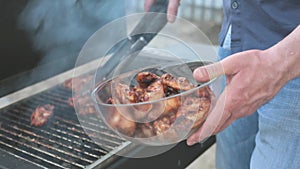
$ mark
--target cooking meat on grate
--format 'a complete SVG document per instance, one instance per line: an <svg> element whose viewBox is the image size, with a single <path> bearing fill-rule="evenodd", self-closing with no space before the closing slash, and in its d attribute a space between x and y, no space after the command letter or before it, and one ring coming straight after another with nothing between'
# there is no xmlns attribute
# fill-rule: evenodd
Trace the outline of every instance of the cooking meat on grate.
<svg viewBox="0 0 300 169"><path fill-rule="evenodd" d="M94 106L93 103L91 96L89 94L85 94L81 95L77 94L76 95L68 99L68 102L71 107L75 107L76 105L76 112L81 115L85 115L96 114L96 111Z"/></svg>
<svg viewBox="0 0 300 169"><path fill-rule="evenodd" d="M53 114L53 113L55 106L48 104L44 104L46 105L39 106L35 109L31 116L31 125L38 127L43 126Z"/></svg>

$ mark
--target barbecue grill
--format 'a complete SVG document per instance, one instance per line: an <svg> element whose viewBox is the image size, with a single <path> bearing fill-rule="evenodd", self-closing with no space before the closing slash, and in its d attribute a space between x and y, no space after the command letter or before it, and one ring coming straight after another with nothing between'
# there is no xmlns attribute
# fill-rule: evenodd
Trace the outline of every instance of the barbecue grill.
<svg viewBox="0 0 300 169"><path fill-rule="evenodd" d="M181 142L170 150L162 154L146 158L129 158L129 154L152 150L154 147L136 145L120 137L107 127L101 119L89 116L87 121L79 121L74 108L68 105L68 98L72 96L72 91L63 87L62 83L72 77L74 70L70 70L46 80L3 97L0 100L0 150L1 154L0 163L0 167L7 168L16 168L21 166L23 168L120 168L135 168L139 167L148 168L165 168L184 168L214 143L215 139L214 136L201 144L191 147L186 146L185 142ZM36 107L44 104L50 104L55 106L54 114L43 127L35 127L30 125L30 116ZM97 65L98 61L93 61L74 69L81 70L82 74L86 74ZM117 156L120 152L128 154L126 157ZM102 137L91 138L92 133ZM149 58L149 61L154 60L157 58ZM88 136L85 131L89 132ZM81 125L83 123L87 124Z"/></svg>
<svg viewBox="0 0 300 169"><path fill-rule="evenodd" d="M37 67L25 69L19 74L15 74L6 79L1 79L0 86L0 168L28 168L32 169L49 168L108 168L112 169L141 168L147 169L148 168L184 168L205 151L215 142L215 138L211 137L203 143L188 147L185 142L181 142L166 152L155 156L142 158L130 158L141 152L145 152L154 150L161 147L154 147L134 144L122 138L111 130L101 119L91 115L79 120L74 108L68 105L68 100L72 95L72 91L63 87L63 83L73 77L75 71L81 73L76 75L86 75L96 70L99 60L94 57L71 70L58 70L54 73L44 72L51 69L56 66L55 64L61 60L45 65L41 68ZM55 107L53 115L46 124L40 127L35 127L30 124L30 118L32 113L36 107L45 104L51 104ZM32 72L43 72L41 76L36 79L27 80L26 77L31 77ZM151 55L151 57L144 57L150 65L160 59L156 58ZM13 44L12 50L20 46ZM117 155L118 154L126 154L126 157ZM21 58L22 53L18 53Z"/></svg>

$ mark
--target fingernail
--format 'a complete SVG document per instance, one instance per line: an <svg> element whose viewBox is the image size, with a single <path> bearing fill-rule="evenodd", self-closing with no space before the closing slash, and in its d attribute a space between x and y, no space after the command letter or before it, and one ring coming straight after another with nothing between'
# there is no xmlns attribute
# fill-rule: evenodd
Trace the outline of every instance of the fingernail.
<svg viewBox="0 0 300 169"><path fill-rule="evenodd" d="M201 68L197 68L194 72L193 75L196 80L200 80L204 78L205 78L205 70Z"/></svg>
<svg viewBox="0 0 300 169"><path fill-rule="evenodd" d="M205 73L205 69L201 68L199 68L198 67L197 72L201 77L204 77L206 72Z"/></svg>

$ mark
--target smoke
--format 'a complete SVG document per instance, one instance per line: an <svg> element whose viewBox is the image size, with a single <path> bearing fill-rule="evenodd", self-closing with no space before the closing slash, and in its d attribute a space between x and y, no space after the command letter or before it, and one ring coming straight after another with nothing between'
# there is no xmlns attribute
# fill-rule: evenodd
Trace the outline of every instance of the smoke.
<svg viewBox="0 0 300 169"><path fill-rule="evenodd" d="M83 45L92 34L104 25L109 22L125 15L125 0L42 0L29 0L26 6L20 15L18 23L19 28L27 32L33 44L34 49L38 51L42 54L39 64L40 69L43 72L35 72L32 76L43 76L44 73L51 75L61 72L74 67L76 59ZM121 29L125 31L125 25Z"/></svg>

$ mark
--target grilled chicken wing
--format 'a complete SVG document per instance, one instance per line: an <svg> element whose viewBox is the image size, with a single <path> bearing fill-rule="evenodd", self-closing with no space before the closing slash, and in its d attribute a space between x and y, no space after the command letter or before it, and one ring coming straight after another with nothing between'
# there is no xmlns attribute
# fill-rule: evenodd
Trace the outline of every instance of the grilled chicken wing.
<svg viewBox="0 0 300 169"><path fill-rule="evenodd" d="M46 104L42 106L38 106L34 111L31 116L31 125L38 127L43 126L53 114L53 109L54 111L55 106L48 104Z"/></svg>
<svg viewBox="0 0 300 169"><path fill-rule="evenodd" d="M164 91L164 87L160 80L158 80L154 82L149 85L145 90L144 96L142 101L150 101L157 100L163 98L165 94Z"/></svg>
<svg viewBox="0 0 300 169"><path fill-rule="evenodd" d="M194 122L193 127L195 127L201 124L204 120L207 115L210 108L210 101L208 98L202 97L203 98L195 97L188 97L183 103L178 110L177 114L176 112L176 117L178 118L182 118L186 119L186 122L189 123L187 126L189 125L192 120L193 124Z"/></svg>
<svg viewBox="0 0 300 169"><path fill-rule="evenodd" d="M141 72L137 74L136 79L140 86L140 87L145 88L149 86L149 85L155 81L160 78L160 77L153 73L149 72Z"/></svg>
<svg viewBox="0 0 300 169"><path fill-rule="evenodd" d="M153 124L154 131L156 135L160 135L167 131L171 126L174 121L175 121L175 114L171 113L173 114L171 114L167 116L162 117L154 121Z"/></svg>
<svg viewBox="0 0 300 169"><path fill-rule="evenodd" d="M137 98L135 94L131 92L130 93L130 89L128 85L120 83L119 83L114 86L115 88L115 93L112 93L115 95L115 99L117 99L118 100L120 104L127 104L136 102Z"/></svg>
<svg viewBox="0 0 300 169"><path fill-rule="evenodd" d="M164 85L168 85L167 86L179 91L184 91L189 90L195 87L196 86L191 83L190 83L188 79L183 77L179 77L177 78L168 73L161 75L162 82Z"/></svg>

